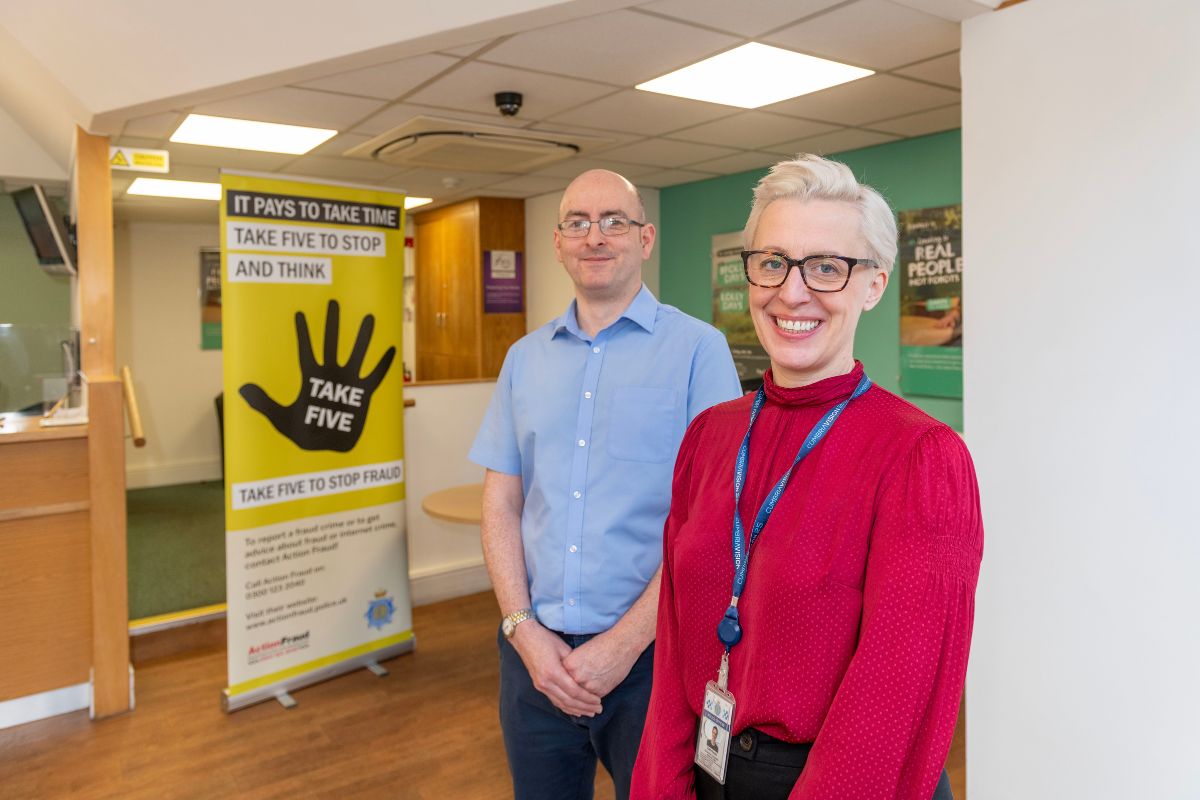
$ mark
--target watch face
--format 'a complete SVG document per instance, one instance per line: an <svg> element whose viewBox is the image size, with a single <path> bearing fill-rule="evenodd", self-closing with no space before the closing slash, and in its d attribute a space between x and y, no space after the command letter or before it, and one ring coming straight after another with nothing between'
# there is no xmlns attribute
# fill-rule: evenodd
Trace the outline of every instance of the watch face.
<svg viewBox="0 0 1200 800"><path fill-rule="evenodd" d="M502 632L505 638L511 638L515 630L515 626L511 619L505 617L502 622Z"/></svg>

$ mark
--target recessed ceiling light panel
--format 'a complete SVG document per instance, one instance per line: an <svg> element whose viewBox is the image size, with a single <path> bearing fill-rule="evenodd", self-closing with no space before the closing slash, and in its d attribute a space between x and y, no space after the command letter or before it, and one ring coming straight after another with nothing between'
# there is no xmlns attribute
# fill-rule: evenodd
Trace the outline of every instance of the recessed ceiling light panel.
<svg viewBox="0 0 1200 800"><path fill-rule="evenodd" d="M756 108L831 87L874 74L872 71L757 43L749 43L742 46L636 86L640 90L744 108Z"/></svg>
<svg viewBox="0 0 1200 800"><path fill-rule="evenodd" d="M304 154L336 135L337 131L333 130L194 114L190 114L169 139L173 142L258 151L294 154Z"/></svg>
<svg viewBox="0 0 1200 800"><path fill-rule="evenodd" d="M127 194L134 195L218 201L221 197L221 185L217 183L137 177L127 190Z"/></svg>
<svg viewBox="0 0 1200 800"><path fill-rule="evenodd" d="M426 205L432 202L432 198L407 196L405 198L404 207L406 210Z"/></svg>

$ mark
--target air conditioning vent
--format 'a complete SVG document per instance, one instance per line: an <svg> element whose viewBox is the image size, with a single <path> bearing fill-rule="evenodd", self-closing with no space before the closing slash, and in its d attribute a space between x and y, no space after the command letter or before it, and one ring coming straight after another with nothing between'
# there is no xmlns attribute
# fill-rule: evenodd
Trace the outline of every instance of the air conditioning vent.
<svg viewBox="0 0 1200 800"><path fill-rule="evenodd" d="M373 159L400 166L475 172L525 173L614 141L598 137L481 125L436 117L418 116L395 128L347 151L345 156Z"/></svg>

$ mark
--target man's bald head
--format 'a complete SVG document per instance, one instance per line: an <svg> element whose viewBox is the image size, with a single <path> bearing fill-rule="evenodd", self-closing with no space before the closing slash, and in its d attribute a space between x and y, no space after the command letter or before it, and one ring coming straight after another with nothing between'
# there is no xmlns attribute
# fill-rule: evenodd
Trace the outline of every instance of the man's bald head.
<svg viewBox="0 0 1200 800"><path fill-rule="evenodd" d="M576 177L564 191L559 210L559 218L564 219L573 215L586 215L581 199L597 192L606 192L608 197L624 197L626 207L606 209L606 213L621 213L636 221L645 221L645 207L639 191L627 178L613 171L602 169L593 169L585 172Z"/></svg>

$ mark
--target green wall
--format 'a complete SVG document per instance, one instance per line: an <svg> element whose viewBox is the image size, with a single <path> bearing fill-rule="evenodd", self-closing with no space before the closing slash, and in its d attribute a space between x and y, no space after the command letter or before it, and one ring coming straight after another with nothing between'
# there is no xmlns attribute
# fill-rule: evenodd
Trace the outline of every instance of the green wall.
<svg viewBox="0 0 1200 800"><path fill-rule="evenodd" d="M756 170L663 189L661 193L660 272L660 299L701 319L711 321L711 235L742 230L749 211L753 187L767 170ZM861 181L879 190L897 211L958 203L962 200L961 132L957 130L837 154L832 157L849 165ZM856 339L856 354L873 380L899 394L899 286L894 281L881 304L861 318ZM909 396L909 400L932 415L961 431L962 425L962 402L956 399Z"/></svg>
<svg viewBox="0 0 1200 800"><path fill-rule="evenodd" d="M70 278L49 275L40 267L14 203L9 195L0 193L0 324L49 324L66 326L70 325Z"/></svg>

